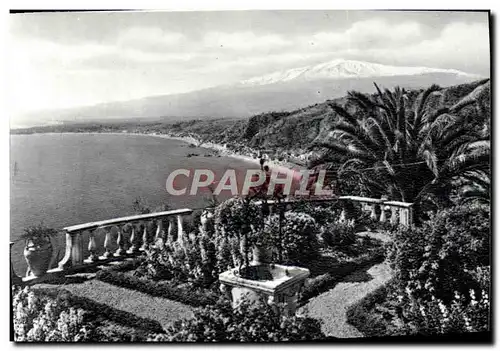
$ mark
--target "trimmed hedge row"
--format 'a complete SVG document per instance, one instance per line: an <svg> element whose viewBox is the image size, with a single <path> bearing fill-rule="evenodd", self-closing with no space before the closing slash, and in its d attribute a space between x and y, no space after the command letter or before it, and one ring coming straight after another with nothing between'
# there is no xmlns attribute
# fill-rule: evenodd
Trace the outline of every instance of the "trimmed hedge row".
<svg viewBox="0 0 500 351"><path fill-rule="evenodd" d="M300 303L304 304L310 299L328 290L342 279L349 274L357 270L382 262L385 259L384 248L379 248L362 257L359 257L347 262L333 265L329 272L307 280L301 295Z"/></svg>
<svg viewBox="0 0 500 351"><path fill-rule="evenodd" d="M92 315L92 320L99 324L109 321L125 327L133 328L136 333L130 333L130 331L121 335L120 334L116 340L108 339L105 334L106 339L100 341L145 341L150 333L154 333L163 332L163 328L159 322L150 319L139 317L131 313L119 310L97 302L87 298L75 295L66 290L45 288L37 288L36 291L61 303L76 308L80 308L86 311Z"/></svg>
<svg viewBox="0 0 500 351"><path fill-rule="evenodd" d="M110 284L142 292L154 296L161 297L195 307L210 305L215 304L219 297L219 295L209 290L196 290L180 286L177 286L168 281L153 281L125 274L121 272L109 269L97 272L96 279L97 279Z"/></svg>
<svg viewBox="0 0 500 351"><path fill-rule="evenodd" d="M391 333L388 333L387 326L380 317L381 316L372 312L376 304L384 302L388 293L387 289L387 285L383 285L367 295L362 299L348 308L346 314L347 318L347 322L355 327L367 337L376 337L387 336Z"/></svg>

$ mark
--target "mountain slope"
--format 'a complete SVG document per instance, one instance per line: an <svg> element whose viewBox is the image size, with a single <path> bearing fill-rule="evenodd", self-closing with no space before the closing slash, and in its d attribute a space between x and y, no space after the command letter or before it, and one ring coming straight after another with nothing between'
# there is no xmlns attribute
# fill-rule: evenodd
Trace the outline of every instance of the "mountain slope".
<svg viewBox="0 0 500 351"><path fill-rule="evenodd" d="M294 80L303 80L307 81L327 79L336 79L382 77L407 76L437 73L442 74L456 75L465 79L476 79L480 78L479 76L452 69L445 69L422 67L414 67L392 66L352 60L345 60L339 59L320 64L271 73L260 77L255 77L239 83L246 86L272 84Z"/></svg>
<svg viewBox="0 0 500 351"><path fill-rule="evenodd" d="M231 86L222 86L181 94L156 96L130 101L109 103L57 111L47 111L28 115L15 121L22 125L40 125L50 121L54 123L62 121L66 123L105 121L129 118L160 118L171 121L186 120L196 118L243 118L264 112L275 111L293 110L330 99L343 96L350 90L370 93L374 91L373 81L386 88L392 88L398 85L410 89L418 89L435 83L441 86L450 86L476 80L477 76L454 70L447 70L417 67L398 67L355 61L333 61L322 64L284 71L250 79Z"/></svg>

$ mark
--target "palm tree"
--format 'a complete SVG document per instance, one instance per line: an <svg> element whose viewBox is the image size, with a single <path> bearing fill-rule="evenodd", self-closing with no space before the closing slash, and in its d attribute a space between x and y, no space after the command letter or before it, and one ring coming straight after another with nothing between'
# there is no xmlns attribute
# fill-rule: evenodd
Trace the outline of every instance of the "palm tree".
<svg viewBox="0 0 500 351"><path fill-rule="evenodd" d="M347 104L343 107L331 102L330 106L340 118L334 123L329 139L315 145L323 148L323 155L315 162L334 165L338 175L354 176L359 182L372 196L389 195L392 199L415 203L416 208L428 202L440 208L448 203L453 180L464 179L475 181L489 176L490 162L490 141L489 128L485 128L489 123L484 115L484 104L481 109L473 106L489 92L489 81L482 83L472 92L451 107L433 107L437 99L442 93L438 85L433 85L415 97L415 94L398 87L391 91L387 89L383 91L375 84L377 93L371 96L352 91L348 93Z"/></svg>

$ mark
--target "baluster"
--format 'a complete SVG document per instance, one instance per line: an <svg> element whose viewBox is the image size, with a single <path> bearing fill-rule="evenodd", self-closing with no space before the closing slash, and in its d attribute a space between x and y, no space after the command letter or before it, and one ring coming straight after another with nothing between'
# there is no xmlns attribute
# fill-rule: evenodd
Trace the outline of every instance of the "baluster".
<svg viewBox="0 0 500 351"><path fill-rule="evenodd" d="M392 224L397 224L398 219L397 218L397 212L398 208L394 206L392 206L390 207L391 211L391 215L390 222Z"/></svg>
<svg viewBox="0 0 500 351"><path fill-rule="evenodd" d="M407 225L409 226L413 226L413 209L412 207L408 207L407 209L408 223Z"/></svg>
<svg viewBox="0 0 500 351"><path fill-rule="evenodd" d="M155 246L159 239L163 239L164 237L163 219L159 219L157 222L156 234L155 235L155 241L154 239L155 244Z"/></svg>
<svg viewBox="0 0 500 351"><path fill-rule="evenodd" d="M173 233L174 223L174 219L173 217L169 217L169 223L167 231L167 241L168 243L172 243L173 241Z"/></svg>
<svg viewBox="0 0 500 351"><path fill-rule="evenodd" d="M123 234L123 227L120 227L116 226L117 234L117 244L118 248L114 254L115 257L118 257L126 254L125 244L125 240Z"/></svg>
<svg viewBox="0 0 500 351"><path fill-rule="evenodd" d="M22 279L16 274L14 269L13 266L11 256L12 258L12 247L14 244L14 242L10 242L10 262L11 280L11 285L20 285L18 284L22 283Z"/></svg>
<svg viewBox="0 0 500 351"><path fill-rule="evenodd" d="M381 197L381 201L380 206L381 212L380 219L379 221L383 223L386 222L386 206L384 202L387 201L387 198L383 197Z"/></svg>
<svg viewBox="0 0 500 351"><path fill-rule="evenodd" d="M90 254L88 258L83 262L88 263L92 263L96 261L97 257L96 253L97 247L97 245L95 239L95 235L97 231L101 232L101 228L97 228L96 230L92 231L89 232L89 239L88 250Z"/></svg>
<svg viewBox="0 0 500 351"><path fill-rule="evenodd" d="M131 246L130 247L127 251L128 254L133 254L137 252L138 251L137 242L136 224L132 224L131 227L131 233L129 241Z"/></svg>
<svg viewBox="0 0 500 351"><path fill-rule="evenodd" d="M142 251L146 251L148 248L149 239L148 234L148 222L144 222L144 228L142 238L142 245L139 250Z"/></svg>
<svg viewBox="0 0 500 351"><path fill-rule="evenodd" d="M371 213L370 217L372 220L376 220L377 218L376 209L377 205L376 203L372 203L371 206Z"/></svg>
<svg viewBox="0 0 500 351"><path fill-rule="evenodd" d="M182 215L177 215L177 226L178 232L177 241L182 245L180 246L184 246L184 238L183 223L183 219Z"/></svg>
<svg viewBox="0 0 500 351"><path fill-rule="evenodd" d="M82 232L77 232L76 235L76 240L75 242L76 244L73 249L74 250L73 257L74 257L73 262L75 266L77 265L81 265L83 262L83 239Z"/></svg>
<svg viewBox="0 0 500 351"><path fill-rule="evenodd" d="M400 208L399 209L399 223L403 225L408 226L407 209L402 207Z"/></svg>
<svg viewBox="0 0 500 351"><path fill-rule="evenodd" d="M111 252L112 246L112 239L113 235L116 231L116 227L113 227L108 230L106 230L105 237L104 245L105 251L102 256L99 257L100 260L104 260L109 258L112 254Z"/></svg>

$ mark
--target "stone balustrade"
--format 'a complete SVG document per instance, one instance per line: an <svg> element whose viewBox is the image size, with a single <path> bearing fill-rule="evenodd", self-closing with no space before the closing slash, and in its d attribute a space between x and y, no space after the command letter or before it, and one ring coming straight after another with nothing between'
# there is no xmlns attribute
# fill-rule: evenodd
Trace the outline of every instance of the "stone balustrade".
<svg viewBox="0 0 500 351"><path fill-rule="evenodd" d="M175 225L177 229L177 240L182 244L185 234L183 228L183 216L192 214L194 210L190 209L175 210L124 217L76 225L63 228L65 235L65 254L58 264L57 268L50 269L43 278L30 275L22 278L16 275L11 266L11 278L13 283L35 283L55 276L98 266L115 261L122 261L133 258L155 243L160 238L167 240L173 240L173 232ZM349 220L346 210L346 203L360 203L364 211L369 211L371 219L383 222L388 221L392 224L399 224L409 226L413 225L413 216L412 203L394 201L354 196L342 196L334 198L328 198L306 199L305 201L317 203L339 201L344 205L340 217L340 222ZM280 201L272 200L266 201L272 214L277 212L277 206L287 209L293 208L293 204L305 200L284 199ZM206 222L213 214L213 209L207 208L202 215L201 219L202 229L206 229ZM99 247L96 238L104 238L103 245ZM168 219L168 225L165 229L164 224Z"/></svg>
<svg viewBox="0 0 500 351"><path fill-rule="evenodd" d="M66 243L64 256L56 268L50 269L42 278L31 275L21 278L17 276L11 267L11 277L13 282L33 283L49 279L58 275L79 271L115 261L123 261L138 255L159 239L173 240L174 225L177 227L177 241L182 242L184 238L183 216L192 214L193 210L189 209L174 210L130 216L76 225L63 228ZM105 238L102 246L98 247L96 238ZM168 219L168 226L166 229L164 223ZM87 242L83 243L85 238Z"/></svg>

